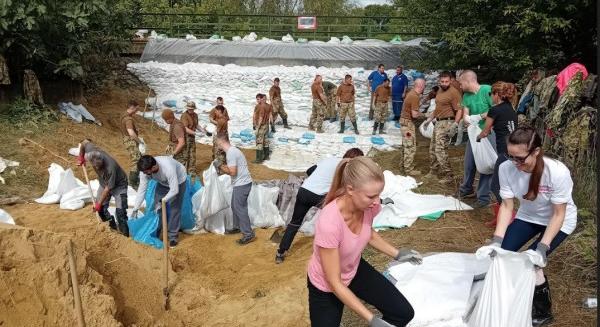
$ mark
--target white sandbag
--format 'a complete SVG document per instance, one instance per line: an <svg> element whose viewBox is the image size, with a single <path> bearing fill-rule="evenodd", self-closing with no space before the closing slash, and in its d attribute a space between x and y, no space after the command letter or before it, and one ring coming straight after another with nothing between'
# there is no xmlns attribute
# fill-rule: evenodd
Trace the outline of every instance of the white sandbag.
<svg viewBox="0 0 600 327"><path fill-rule="evenodd" d="M2 209L0 209L0 223L10 224L15 225L14 218L13 220L12 216Z"/></svg>
<svg viewBox="0 0 600 327"><path fill-rule="evenodd" d="M285 222L281 217L276 204L279 193L279 188L273 187L266 187L254 184L248 197L248 211L252 225L259 228L272 228L284 226Z"/></svg>
<svg viewBox="0 0 600 327"><path fill-rule="evenodd" d="M80 151L79 147L73 147L68 150L68 153L73 156L79 156Z"/></svg>
<svg viewBox="0 0 600 327"><path fill-rule="evenodd" d="M321 210L317 207L312 207L307 213L305 216L304 221L299 230L301 232L306 236L313 236L315 232L315 225L320 214Z"/></svg>
<svg viewBox="0 0 600 327"><path fill-rule="evenodd" d="M138 149L141 154L144 155L146 152L146 144L143 138L140 138L140 142L141 141L138 145Z"/></svg>
<svg viewBox="0 0 600 327"><path fill-rule="evenodd" d="M495 163L497 159L497 155L495 149L487 138L484 138L479 142L476 141L477 136L482 132L481 128L476 124L472 124L467 128L470 143L474 158L477 170L481 174L493 174L494 170Z"/></svg>
<svg viewBox="0 0 600 327"><path fill-rule="evenodd" d="M47 191L39 198L34 201L41 204L54 204L59 203L60 199L60 195L58 193L58 189L65 171L59 164L52 163L48 169L49 175L49 179Z"/></svg>
<svg viewBox="0 0 600 327"><path fill-rule="evenodd" d="M427 138L431 139L433 135L434 127L433 123L430 123L426 129L425 124L425 122L424 122L419 126L419 130L422 135Z"/></svg>
<svg viewBox="0 0 600 327"><path fill-rule="evenodd" d="M532 325L531 315L533 294L535 286L535 265L541 265L541 258L535 251L531 250L521 253L504 250L498 247L485 246L477 250L476 255L479 258L489 257L489 253L493 250L497 252L487 272L482 290L474 310L467 323L471 327L501 327L505 326L528 327Z"/></svg>
<svg viewBox="0 0 600 327"><path fill-rule="evenodd" d="M201 217L206 218L216 214L221 211L229 207L228 202L224 195L222 187L216 170L213 165L210 165L208 169L203 172L203 179L205 184L201 200L200 209L199 213Z"/></svg>
<svg viewBox="0 0 600 327"><path fill-rule="evenodd" d="M413 265L409 263L400 264L389 268L388 272L396 281L395 285L411 304L415 312L415 316L408 326L414 327L437 326L441 327L464 326L462 316L467 308L474 276L486 272L491 262L489 258L479 259L473 254L448 252L425 256L422 265Z"/></svg>
<svg viewBox="0 0 600 327"><path fill-rule="evenodd" d="M91 195L87 186L79 186L70 190L66 193L61 196L60 203L60 209L67 210L78 210L84 207L86 202L91 202Z"/></svg>
<svg viewBox="0 0 600 327"><path fill-rule="evenodd" d="M282 37L281 41L284 42L288 43L292 43L294 42L294 38L289 34L286 34L286 35Z"/></svg>

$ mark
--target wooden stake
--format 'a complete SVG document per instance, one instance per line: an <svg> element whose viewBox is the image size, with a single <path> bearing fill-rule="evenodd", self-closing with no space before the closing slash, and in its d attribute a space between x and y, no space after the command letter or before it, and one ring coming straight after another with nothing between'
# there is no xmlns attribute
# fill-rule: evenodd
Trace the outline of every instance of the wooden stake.
<svg viewBox="0 0 600 327"><path fill-rule="evenodd" d="M81 165L88 189L90 193L92 200L94 206L96 202L91 186L88 176L85 164L83 164ZM95 212L95 215L99 223L102 223L102 219L100 217L98 212Z"/></svg>
<svg viewBox="0 0 600 327"><path fill-rule="evenodd" d="M67 248L68 252L70 271L71 280L73 289L73 293L75 305L75 312L77 316L78 326L80 327L84 327L86 326L83 313L81 300L79 287L77 274L76 267L76 263L75 258L73 252L73 244L71 240L70 240Z"/></svg>
<svg viewBox="0 0 600 327"><path fill-rule="evenodd" d="M147 105L147 100L149 97L152 91L152 90L150 87L149 90L147 98L144 100L145 104L143 112L143 116L145 120L145 115L148 104Z"/></svg>
<svg viewBox="0 0 600 327"><path fill-rule="evenodd" d="M167 227L167 216L166 205L165 201L161 201L162 209L162 226L163 248L164 262L163 269L163 273L164 281L163 279L164 286L163 290L164 300L164 306L165 310L169 310L169 300L168 277L168 271L169 267L168 262L168 257L169 245Z"/></svg>
<svg viewBox="0 0 600 327"><path fill-rule="evenodd" d="M28 142L29 142L37 146L46 151L54 156L63 160L69 164L70 165L73 163L67 159L48 149L39 143L36 142L28 138L23 137L22 140Z"/></svg>
<svg viewBox="0 0 600 327"><path fill-rule="evenodd" d="M155 116L157 108L157 98L155 95L155 105L153 109L153 113L151 123L151 132L155 123Z"/></svg>

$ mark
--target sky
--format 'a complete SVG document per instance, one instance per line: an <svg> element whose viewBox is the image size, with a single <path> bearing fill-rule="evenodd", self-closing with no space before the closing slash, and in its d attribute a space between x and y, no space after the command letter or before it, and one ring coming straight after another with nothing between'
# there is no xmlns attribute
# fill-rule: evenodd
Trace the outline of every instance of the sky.
<svg viewBox="0 0 600 327"><path fill-rule="evenodd" d="M392 1L390 0L355 0L358 5L363 7L367 5L374 4L391 4Z"/></svg>

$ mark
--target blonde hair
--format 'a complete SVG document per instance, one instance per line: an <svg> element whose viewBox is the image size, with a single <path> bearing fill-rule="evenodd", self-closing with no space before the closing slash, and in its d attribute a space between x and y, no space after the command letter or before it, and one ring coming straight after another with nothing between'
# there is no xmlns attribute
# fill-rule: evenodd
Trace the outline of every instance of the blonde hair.
<svg viewBox="0 0 600 327"><path fill-rule="evenodd" d="M324 206L339 197L345 194L346 190L346 186L350 185L354 188L359 188L367 183L375 181L380 182L384 182L384 176L381 168L369 157L360 156L350 159L343 159L338 165L329 191L324 202Z"/></svg>

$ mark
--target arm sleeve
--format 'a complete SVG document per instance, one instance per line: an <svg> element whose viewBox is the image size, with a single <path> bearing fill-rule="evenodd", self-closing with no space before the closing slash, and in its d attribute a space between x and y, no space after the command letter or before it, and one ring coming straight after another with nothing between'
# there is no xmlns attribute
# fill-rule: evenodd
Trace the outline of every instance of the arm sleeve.
<svg viewBox="0 0 600 327"><path fill-rule="evenodd" d="M125 120L125 125L126 129L132 129L132 130L134 129L133 122L131 118Z"/></svg>
<svg viewBox="0 0 600 327"><path fill-rule="evenodd" d="M140 180L139 186L137 192L135 204L134 208L135 210L139 209L144 199L147 188L148 182L148 178L143 172L139 172Z"/></svg>
<svg viewBox="0 0 600 327"><path fill-rule="evenodd" d="M373 75L374 77L375 72L371 72L369 76L368 75L368 80L371 81L373 80Z"/></svg>
<svg viewBox="0 0 600 327"><path fill-rule="evenodd" d="M511 164L513 164L508 161L505 161L505 163L501 164L499 168L499 176L500 192L500 196L504 199L510 199L515 198L515 196L514 192L511 187L509 182L510 178L510 176L508 176L508 170L509 166L506 166Z"/></svg>
<svg viewBox="0 0 600 327"><path fill-rule="evenodd" d="M488 112L488 117L489 117L495 120L496 119L499 112L499 111L495 106L491 108L490 109Z"/></svg>
<svg viewBox="0 0 600 327"><path fill-rule="evenodd" d="M237 154L228 154L230 155L226 155L226 162L227 166L232 167L237 167Z"/></svg>
<svg viewBox="0 0 600 327"><path fill-rule="evenodd" d="M327 217L328 209L324 209L321 212L315 228L314 244L320 247L329 249L338 248L342 240L343 236L343 231L340 225L334 221L333 217Z"/></svg>
<svg viewBox="0 0 600 327"><path fill-rule="evenodd" d="M179 125L179 124L174 126L174 134L179 140L179 138L183 138L185 137L184 128L185 128L183 124Z"/></svg>
<svg viewBox="0 0 600 327"><path fill-rule="evenodd" d="M317 165L314 165L309 168L308 169L306 172L309 177L314 171L315 169L316 171Z"/></svg>
<svg viewBox="0 0 600 327"><path fill-rule="evenodd" d="M562 167L563 169L559 176L556 177L556 181L552 182L553 191L550 197L550 201L554 204L564 204L569 202L572 196L573 182L571 178L569 170L565 167Z"/></svg>
<svg viewBox="0 0 600 327"><path fill-rule="evenodd" d="M106 181L105 182L108 189L112 190L115 188L116 180L116 166L115 168L112 164L107 170L108 177Z"/></svg>
<svg viewBox="0 0 600 327"><path fill-rule="evenodd" d="M165 171L167 178L169 186L169 190L167 194L165 195L164 199L165 201L169 201L175 197L179 192L179 186L177 174L176 169L175 167L169 167L172 168L167 171Z"/></svg>

